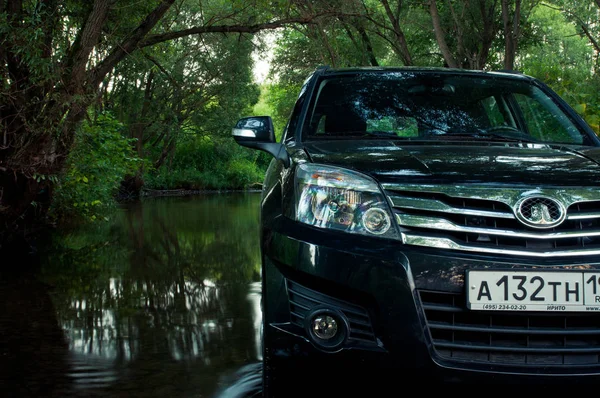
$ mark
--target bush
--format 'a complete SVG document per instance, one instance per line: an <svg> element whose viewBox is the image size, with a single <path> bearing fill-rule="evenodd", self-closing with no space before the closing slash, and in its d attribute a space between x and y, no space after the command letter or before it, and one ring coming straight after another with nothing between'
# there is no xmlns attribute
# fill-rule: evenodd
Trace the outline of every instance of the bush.
<svg viewBox="0 0 600 398"><path fill-rule="evenodd" d="M257 183L262 183L265 174L259 171L256 164L244 159L232 161L229 165L226 175L227 180L232 187L237 188L244 188L249 185Z"/></svg>
<svg viewBox="0 0 600 398"><path fill-rule="evenodd" d="M102 114L93 122L84 122L76 133L74 145L67 162L67 170L60 178L55 191L51 214L55 218L68 219L75 219L73 221L105 219L108 210L115 205L115 195L125 175L134 173L139 168L141 160L135 157L132 147L133 141L122 136L123 125L107 114Z"/></svg>
<svg viewBox="0 0 600 398"><path fill-rule="evenodd" d="M145 187L151 189L176 189L209 190L244 189L256 183L262 183L266 169L270 160L269 155L261 156L259 152L240 147L230 138L223 139L202 137L194 138L179 142L172 161L157 170L149 170L144 177Z"/></svg>

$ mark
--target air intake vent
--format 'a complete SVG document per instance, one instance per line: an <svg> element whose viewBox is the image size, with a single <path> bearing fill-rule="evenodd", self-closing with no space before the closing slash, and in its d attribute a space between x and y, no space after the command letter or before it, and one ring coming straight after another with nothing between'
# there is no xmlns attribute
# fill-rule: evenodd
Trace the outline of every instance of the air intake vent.
<svg viewBox="0 0 600 398"><path fill-rule="evenodd" d="M371 321L368 312L364 308L320 293L302 286L287 279L286 283L290 305L291 319L293 323L303 328L306 314L312 309L319 307L326 307L332 310L337 310L342 312L348 319L350 328L349 335L349 340L357 340L371 343L375 343L376 339L373 330Z"/></svg>
<svg viewBox="0 0 600 398"><path fill-rule="evenodd" d="M600 314L575 313L563 314L519 313L503 313L466 310L464 295L421 290L419 293L426 317L429 330L435 350L440 357L449 360L511 365L534 366L570 365L575 366L600 366Z"/></svg>

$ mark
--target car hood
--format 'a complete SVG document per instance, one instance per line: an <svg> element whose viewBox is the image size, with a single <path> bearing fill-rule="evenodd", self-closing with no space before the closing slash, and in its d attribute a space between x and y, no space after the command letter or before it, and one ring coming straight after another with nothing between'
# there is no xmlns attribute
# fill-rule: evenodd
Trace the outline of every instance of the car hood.
<svg viewBox="0 0 600 398"><path fill-rule="evenodd" d="M592 148L582 149L558 145L511 143L423 143L382 140L340 141L305 142L305 149L313 162L338 166L357 170L372 176L382 183L418 182L448 184L500 184L546 186L587 186L600 184L600 148Z"/></svg>

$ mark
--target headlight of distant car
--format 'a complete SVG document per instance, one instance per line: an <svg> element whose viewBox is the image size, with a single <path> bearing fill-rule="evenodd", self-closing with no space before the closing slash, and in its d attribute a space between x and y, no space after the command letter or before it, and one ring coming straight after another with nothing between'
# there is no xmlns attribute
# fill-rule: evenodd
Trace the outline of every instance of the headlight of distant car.
<svg viewBox="0 0 600 398"><path fill-rule="evenodd" d="M349 170L329 166L313 164L300 164L296 171L296 220L313 226L372 236L378 236L388 238L398 238L398 236L387 201L374 180L363 174Z"/></svg>

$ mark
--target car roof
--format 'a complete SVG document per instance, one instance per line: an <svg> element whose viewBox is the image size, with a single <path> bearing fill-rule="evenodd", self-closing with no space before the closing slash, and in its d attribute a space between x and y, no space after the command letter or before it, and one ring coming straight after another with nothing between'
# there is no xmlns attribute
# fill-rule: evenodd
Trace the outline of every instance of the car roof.
<svg viewBox="0 0 600 398"><path fill-rule="evenodd" d="M533 80L534 78L517 71L507 70L489 71L449 68L437 67L415 67L411 66L405 67L359 67L337 68L331 68L327 66L323 66L316 69L323 75L353 74L356 73L375 73L379 72L384 73L400 73L404 72L419 73L466 75L476 76L503 77L524 80Z"/></svg>

